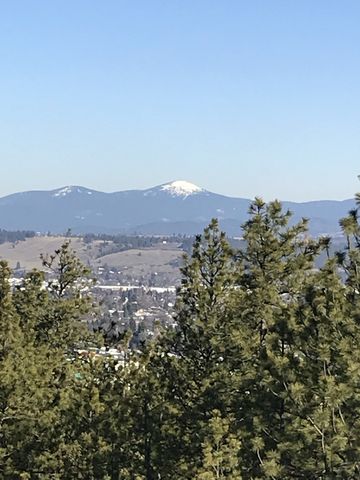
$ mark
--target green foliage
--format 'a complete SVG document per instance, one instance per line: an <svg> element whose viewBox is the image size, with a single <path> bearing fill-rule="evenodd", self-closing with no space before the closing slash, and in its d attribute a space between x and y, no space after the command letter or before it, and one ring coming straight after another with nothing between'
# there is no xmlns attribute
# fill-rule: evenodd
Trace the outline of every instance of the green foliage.
<svg viewBox="0 0 360 480"><path fill-rule="evenodd" d="M172 470L178 472L178 478L194 478L200 464L205 432L202 426L208 422L215 408L222 412L225 408L227 400L224 394L224 382L228 376L225 359L226 355L226 340L229 335L230 323L226 322L227 312L227 305L231 303L233 294L232 284L235 277L234 267L232 263L233 253L223 233L219 231L217 222L213 220L202 236L196 237L191 258L186 258L182 269L183 281L178 293L177 315L176 319L177 327L174 332L166 332L159 346L159 358L154 360L157 364L156 371L161 377L164 399L168 407L169 441L164 444L175 464Z"/></svg>
<svg viewBox="0 0 360 480"><path fill-rule="evenodd" d="M199 480L221 480L225 479L234 480L241 480L241 471L239 463L240 442L236 434L230 432L231 423L235 420L229 416L226 418L222 418L218 410L213 410L211 418L205 428L207 430L205 439L202 445L203 455L202 465L198 473L195 478Z"/></svg>
<svg viewBox="0 0 360 480"><path fill-rule="evenodd" d="M5 262L0 262L0 472L3 479L165 480L358 479L360 475L360 229L357 209L340 222L347 240L346 250L330 257L330 238L310 239L306 219L294 224L290 212L283 212L279 201L267 203L255 198L243 228L244 247L240 250L231 247L215 220L195 239L191 256L185 256L176 309L176 328L164 330L157 341L147 346L139 356L129 350L129 338L123 338L124 361L120 362L92 355L88 345L98 342L85 328L84 315L96 315L89 292L92 280L89 271L75 256L68 241L52 256L43 259L45 272L33 271L27 274L20 288L11 288L10 281L11 272ZM329 258L320 270L315 268L315 259L324 250ZM88 351L84 357L76 354L79 346Z"/></svg>

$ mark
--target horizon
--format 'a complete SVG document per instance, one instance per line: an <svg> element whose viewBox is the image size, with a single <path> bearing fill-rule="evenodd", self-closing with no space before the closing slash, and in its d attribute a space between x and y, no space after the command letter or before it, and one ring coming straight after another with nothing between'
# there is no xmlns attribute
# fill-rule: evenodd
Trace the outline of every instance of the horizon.
<svg viewBox="0 0 360 480"><path fill-rule="evenodd" d="M251 197L228 195L223 193L210 190L203 185L197 185L192 182L178 179L163 183L145 187L146 188L127 188L119 190L103 190L96 188L86 186L88 185L75 184L63 185L53 188L32 189L21 191L16 191L3 195L0 194L0 199L11 195L15 195L24 193L41 192L53 192L60 191L67 188L83 188L87 190L91 190L98 193L112 194L115 193L131 191L138 191L140 192L156 188L173 184L173 183L182 182L188 183L206 192L231 198L243 199L251 201L257 197L263 198L267 202L274 200L278 200L283 203L307 203L323 201L324 202L328 201L337 202L343 202L355 199L356 192L351 196L339 199L333 198L324 198L304 200L303 201L299 200L298 201L285 198L273 197L275 198L265 198L260 195L255 195Z"/></svg>

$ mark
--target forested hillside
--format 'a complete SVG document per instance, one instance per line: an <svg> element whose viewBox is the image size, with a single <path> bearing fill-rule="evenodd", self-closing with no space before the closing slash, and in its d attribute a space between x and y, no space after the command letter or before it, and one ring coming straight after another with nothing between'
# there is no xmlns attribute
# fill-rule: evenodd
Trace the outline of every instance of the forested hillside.
<svg viewBox="0 0 360 480"><path fill-rule="evenodd" d="M89 333L82 319L96 314L97 308L88 292L90 273L79 261L66 243L51 257L44 258L45 266L53 272L52 281L44 288L45 274L35 270L27 274L22 285L13 290L9 284L10 270L5 262L0 263L0 476L5 479L163 480L358 479L360 475L360 229L357 209L340 221L348 243L345 250L332 255L329 238L311 239L306 221L289 226L291 215L277 202L266 204L259 198L251 204L249 219L243 226L244 246L239 250L230 245L214 220L195 241L192 252L182 268L182 281L178 293L174 329L168 328L140 351L131 351L126 333L118 347L124 351L124 361L98 357L92 350L104 340ZM314 268L316 259L324 252L328 260L321 269Z"/></svg>

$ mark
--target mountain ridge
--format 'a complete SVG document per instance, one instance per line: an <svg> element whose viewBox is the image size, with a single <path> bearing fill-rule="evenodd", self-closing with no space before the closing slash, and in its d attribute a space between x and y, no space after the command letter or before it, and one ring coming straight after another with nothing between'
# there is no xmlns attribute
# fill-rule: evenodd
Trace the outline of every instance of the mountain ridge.
<svg viewBox="0 0 360 480"><path fill-rule="evenodd" d="M178 180L146 189L117 191L109 193L87 188L79 185L70 185L50 190L34 190L15 193L0 197L0 228L9 229L29 229L41 232L61 233L69 228L78 233L97 232L142 233L163 234L182 233L189 234L198 233L214 217L218 217L222 227L232 236L240 233L240 224L246 220L248 207L251 201L249 198L232 197L212 192L184 180ZM283 207L293 212L293 221L298 221L303 217L310 218L310 233L317 235L322 234L337 235L340 231L338 221L356 204L352 198L344 200L315 200L304 202L282 201Z"/></svg>

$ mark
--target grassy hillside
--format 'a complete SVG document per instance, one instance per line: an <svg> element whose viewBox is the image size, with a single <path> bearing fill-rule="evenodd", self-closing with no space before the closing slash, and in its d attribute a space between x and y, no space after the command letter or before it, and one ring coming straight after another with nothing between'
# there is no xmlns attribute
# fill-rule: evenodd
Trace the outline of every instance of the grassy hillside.
<svg viewBox="0 0 360 480"><path fill-rule="evenodd" d="M112 242L104 242L100 240L91 241L91 243L85 242L80 238L72 238L71 241L72 246L81 260L95 269L102 266L106 266L136 277L153 273L166 274L173 276L178 276L178 267L181 263L182 251L176 244L166 245L159 244L155 247L140 249L133 249L119 252L109 253L108 252L117 248ZM27 270L34 268L41 268L40 253L51 255L67 238L60 236L47 236L30 238L23 241L11 243L8 242L0 245L0 259L8 261L11 268L15 268L19 261L21 268Z"/></svg>

